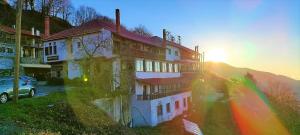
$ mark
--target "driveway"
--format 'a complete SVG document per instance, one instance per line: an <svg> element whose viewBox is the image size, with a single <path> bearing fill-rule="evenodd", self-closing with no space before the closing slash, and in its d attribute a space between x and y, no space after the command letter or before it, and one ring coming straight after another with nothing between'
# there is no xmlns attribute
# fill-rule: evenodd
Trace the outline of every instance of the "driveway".
<svg viewBox="0 0 300 135"><path fill-rule="evenodd" d="M37 85L36 88L37 89L36 96L45 96L52 92L62 92L66 90L67 89L72 88L69 86L60 85L58 86L42 85Z"/></svg>

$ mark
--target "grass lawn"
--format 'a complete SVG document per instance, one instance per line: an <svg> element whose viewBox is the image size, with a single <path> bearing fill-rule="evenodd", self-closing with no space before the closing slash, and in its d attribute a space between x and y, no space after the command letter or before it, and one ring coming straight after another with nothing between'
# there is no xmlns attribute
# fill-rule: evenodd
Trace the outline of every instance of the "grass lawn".
<svg viewBox="0 0 300 135"><path fill-rule="evenodd" d="M62 92L58 93L53 93L49 95L44 97L24 98L20 100L18 104L9 103L0 105L0 134L20 134L22 133L27 134L31 133L36 134L44 133L61 134L135 134L132 130L126 127L121 126L110 119L107 115L97 108L90 102L92 97L87 92L78 90L72 90L65 93Z"/></svg>

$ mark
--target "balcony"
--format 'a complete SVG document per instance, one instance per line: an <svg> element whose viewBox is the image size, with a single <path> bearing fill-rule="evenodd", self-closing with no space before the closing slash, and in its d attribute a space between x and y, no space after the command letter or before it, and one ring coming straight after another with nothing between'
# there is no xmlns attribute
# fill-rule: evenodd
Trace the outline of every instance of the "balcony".
<svg viewBox="0 0 300 135"><path fill-rule="evenodd" d="M26 64L39 64L43 62L42 59L43 58L38 58L26 57L22 57L20 60L21 63Z"/></svg>
<svg viewBox="0 0 300 135"><path fill-rule="evenodd" d="M171 91L159 93L155 93L143 95L137 95L137 100L152 100L161 98L174 95L188 91L186 90L173 90L175 91Z"/></svg>
<svg viewBox="0 0 300 135"><path fill-rule="evenodd" d="M165 58L165 54L163 53L157 53L149 51L145 51L137 49L131 48L124 48L120 49L114 49L114 53L122 56L137 57L144 58L155 59L164 60Z"/></svg>

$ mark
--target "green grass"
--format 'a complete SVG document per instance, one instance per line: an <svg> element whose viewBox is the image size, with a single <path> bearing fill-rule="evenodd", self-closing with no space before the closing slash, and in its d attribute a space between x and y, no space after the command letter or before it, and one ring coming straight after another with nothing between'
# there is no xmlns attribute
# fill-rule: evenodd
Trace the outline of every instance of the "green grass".
<svg viewBox="0 0 300 135"><path fill-rule="evenodd" d="M126 127L121 126L117 123L113 122L104 112L94 106L91 102L92 98L96 98L87 95L88 92L84 90L71 90L65 93L53 93L49 95L44 97L26 98L21 99L17 105L11 102L6 104L0 105L0 130L0 134L20 134L22 133L27 134L31 133L36 134L47 132L58 134L135 134L132 130Z"/></svg>

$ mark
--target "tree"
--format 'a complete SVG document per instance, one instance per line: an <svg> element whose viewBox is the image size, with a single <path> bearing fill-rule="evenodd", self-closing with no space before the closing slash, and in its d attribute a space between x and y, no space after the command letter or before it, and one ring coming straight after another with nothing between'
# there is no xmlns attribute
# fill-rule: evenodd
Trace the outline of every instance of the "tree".
<svg viewBox="0 0 300 135"><path fill-rule="evenodd" d="M134 28L132 31L133 32L139 35L144 36L151 37L152 35L152 34L145 26L141 25L139 25L139 26Z"/></svg>
<svg viewBox="0 0 300 135"><path fill-rule="evenodd" d="M99 15L97 13L95 9L90 7L84 6L80 6L80 8L75 12L74 23L77 27L78 26L82 24L92 20L98 18Z"/></svg>
<svg viewBox="0 0 300 135"><path fill-rule="evenodd" d="M13 98L15 103L19 102L18 101L19 89L19 79L20 63L20 54L21 38L21 24L22 10L22 6L23 0L18 0L17 5L16 23L16 49L14 69L14 86L13 88L14 98Z"/></svg>

